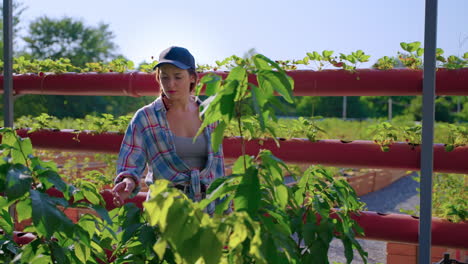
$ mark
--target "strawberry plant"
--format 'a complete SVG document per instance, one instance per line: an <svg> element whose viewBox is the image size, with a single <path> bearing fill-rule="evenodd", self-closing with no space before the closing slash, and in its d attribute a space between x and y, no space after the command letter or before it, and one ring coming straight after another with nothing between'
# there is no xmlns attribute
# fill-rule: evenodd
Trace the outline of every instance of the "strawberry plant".
<svg viewBox="0 0 468 264"><path fill-rule="evenodd" d="M396 59L392 57L385 56L383 57L378 59L377 62L371 67L381 70L386 70L393 69L398 63Z"/></svg>
<svg viewBox="0 0 468 264"><path fill-rule="evenodd" d="M403 136L404 137L406 142L412 146L417 146L421 144L422 134L422 126L421 125L417 125L413 126L405 126L402 132Z"/></svg>
<svg viewBox="0 0 468 264"><path fill-rule="evenodd" d="M396 141L397 141L397 134L398 132L396 128L391 124L387 122L383 122L370 128L372 134L374 134L373 139L375 143L380 145L382 151L386 152L390 150L390 146Z"/></svg>
<svg viewBox="0 0 468 264"><path fill-rule="evenodd" d="M452 124L447 124L449 125L445 126L448 130L447 137L448 135L448 140L445 146L446 151L451 151L455 148L460 146L464 146L468 144L468 131L467 127L461 126L456 126Z"/></svg>
<svg viewBox="0 0 468 264"><path fill-rule="evenodd" d="M467 174L460 174L436 173L433 177L432 209L433 216L449 220L453 222L462 222L468 220L468 184L467 186L468 178ZM408 210L400 209L401 212L419 217L419 205L416 205L415 210ZM420 175L412 177L415 181L420 182ZM418 196L421 189L417 188Z"/></svg>
<svg viewBox="0 0 468 264"><path fill-rule="evenodd" d="M421 56L422 56L424 52L424 48L420 48L421 44L419 41L415 41L417 42L407 43L403 42L399 44L403 50L407 52L408 53L402 53L398 52L400 61L401 61L404 66L411 69L420 69L422 66L422 60Z"/></svg>

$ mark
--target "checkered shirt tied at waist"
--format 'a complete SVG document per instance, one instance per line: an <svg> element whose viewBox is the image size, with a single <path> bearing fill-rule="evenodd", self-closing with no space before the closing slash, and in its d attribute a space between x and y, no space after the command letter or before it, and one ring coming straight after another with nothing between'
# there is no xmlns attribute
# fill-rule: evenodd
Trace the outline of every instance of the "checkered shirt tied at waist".
<svg viewBox="0 0 468 264"><path fill-rule="evenodd" d="M211 136L216 126L215 124L208 125L200 136L205 136L208 146L208 157L205 167L201 171L197 170L193 170L187 165L183 161L176 153L174 142L174 135L170 130L166 115L167 111L161 97L137 111L129 124L122 143L117 163L117 176L114 183L121 182L124 178L129 177L135 180L137 187L148 164L149 167L145 182L148 186L153 183L158 179L165 179L174 183L174 185L186 185L190 183L188 195L190 199L197 201L201 200L201 184L208 186L215 178L224 177L224 160L221 145L217 151L213 151L211 144ZM133 193L137 193L140 189L135 189Z"/></svg>

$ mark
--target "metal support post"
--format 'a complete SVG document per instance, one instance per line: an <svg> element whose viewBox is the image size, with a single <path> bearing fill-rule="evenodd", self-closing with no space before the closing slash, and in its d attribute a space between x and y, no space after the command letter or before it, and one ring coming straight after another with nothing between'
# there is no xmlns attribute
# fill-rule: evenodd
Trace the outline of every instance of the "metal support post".
<svg viewBox="0 0 468 264"><path fill-rule="evenodd" d="M420 208L419 237L419 245L418 264L425 264L431 263L431 239L432 199L432 186L433 164L434 119L435 115L435 65L436 59L435 54L436 50L437 28L437 0L425 0L425 27L424 50L423 88L423 109L422 132L421 159Z"/></svg>
<svg viewBox="0 0 468 264"><path fill-rule="evenodd" d="M3 104L4 112L4 127L13 127L13 91L12 68L12 57L13 50L12 43L13 37L12 14L12 0L3 0L3 38L4 46L3 50L4 58L3 57L4 65L4 73L3 71L4 83L3 85L4 89L4 106Z"/></svg>

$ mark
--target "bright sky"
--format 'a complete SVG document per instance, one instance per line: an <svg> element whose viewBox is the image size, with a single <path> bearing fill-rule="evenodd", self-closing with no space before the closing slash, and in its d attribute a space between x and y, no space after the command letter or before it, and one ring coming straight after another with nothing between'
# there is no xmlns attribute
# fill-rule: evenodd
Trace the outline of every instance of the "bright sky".
<svg viewBox="0 0 468 264"><path fill-rule="evenodd" d="M120 0L86 0L74 1L52 0L20 0L27 8L22 17L22 26L25 31L30 21L44 15L54 18L68 16L81 19L88 25L96 25L100 22L110 24L110 28L115 34L115 42L119 47L119 52L137 64L143 61L150 61L151 56L157 57L162 50L171 45L183 46L189 49L200 64L206 63L214 65L214 61L222 59L234 54L242 57L251 48L273 59L302 59L307 52L329 50L346 53L361 49L367 54L371 55L371 64L384 55L395 56L401 50L399 42L424 41L424 0L329 0L325 1L309 0L246 0L226 1L202 0L198 1L186 0L171 1L139 0L130 1ZM468 50L468 0L439 0L437 46L445 50L445 55L461 55ZM362 67L370 67L365 63Z"/></svg>

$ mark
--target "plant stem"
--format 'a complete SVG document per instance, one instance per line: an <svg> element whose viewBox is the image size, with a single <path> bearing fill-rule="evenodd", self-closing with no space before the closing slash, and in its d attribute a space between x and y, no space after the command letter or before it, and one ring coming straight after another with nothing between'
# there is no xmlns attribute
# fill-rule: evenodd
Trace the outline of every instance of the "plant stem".
<svg viewBox="0 0 468 264"><path fill-rule="evenodd" d="M238 118L238 127L240 132L241 144L241 150L243 159L244 169L244 173L246 173L246 167L247 169L245 154L246 156L245 143L242 130L241 121L241 116L239 113Z"/></svg>

